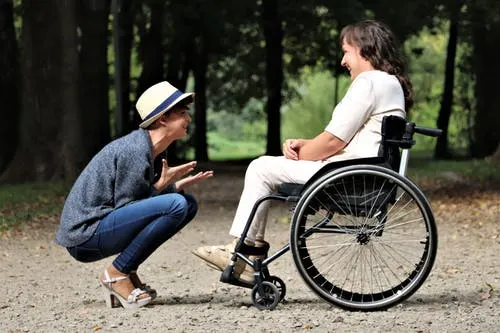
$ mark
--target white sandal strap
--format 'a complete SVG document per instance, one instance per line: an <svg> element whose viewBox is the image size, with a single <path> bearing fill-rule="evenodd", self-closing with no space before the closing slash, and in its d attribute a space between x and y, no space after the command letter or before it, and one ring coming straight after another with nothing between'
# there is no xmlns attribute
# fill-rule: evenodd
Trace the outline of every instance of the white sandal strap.
<svg viewBox="0 0 500 333"><path fill-rule="evenodd" d="M128 297L127 301L130 303L132 303L136 302L138 297L143 294L147 294L145 293L147 292L141 289L137 288L133 290Z"/></svg>
<svg viewBox="0 0 500 333"><path fill-rule="evenodd" d="M107 270L104 270L104 272L105 280L101 282L106 283L115 283L115 282L123 280L128 278L128 274L127 276L123 276L111 278L109 275Z"/></svg>

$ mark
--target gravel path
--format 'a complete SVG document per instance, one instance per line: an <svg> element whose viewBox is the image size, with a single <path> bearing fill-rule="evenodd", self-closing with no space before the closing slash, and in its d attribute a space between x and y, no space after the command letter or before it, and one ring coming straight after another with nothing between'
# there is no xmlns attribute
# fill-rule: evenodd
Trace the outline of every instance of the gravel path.
<svg viewBox="0 0 500 333"><path fill-rule="evenodd" d="M4 284L3 296L0 300L0 332L167 332L333 332L500 332L500 268L498 256L500 252L500 192L475 190L468 197L452 188L434 188L428 192L436 214L439 231L438 256L432 272L423 286L410 299L386 311L365 313L344 311L327 303L309 290L296 271L289 253L270 265L271 273L282 278L287 286L286 303L280 305L273 311L260 311L252 306L250 290L219 283L219 272L211 269L190 253L192 249L204 244L217 244L229 241L228 231L242 184L242 170L222 174L192 190L200 199L200 212L196 219L182 231L162 246L138 271L142 278L158 290L159 296L153 305L133 311L120 308L107 309L96 277L112 258L89 264L82 264L73 260L65 250L53 242L54 231L57 226L57 216L28 223L22 230L13 231L0 239L0 281ZM268 228L273 250L287 242L289 224L282 222L286 209L282 206L272 208L272 219Z"/></svg>

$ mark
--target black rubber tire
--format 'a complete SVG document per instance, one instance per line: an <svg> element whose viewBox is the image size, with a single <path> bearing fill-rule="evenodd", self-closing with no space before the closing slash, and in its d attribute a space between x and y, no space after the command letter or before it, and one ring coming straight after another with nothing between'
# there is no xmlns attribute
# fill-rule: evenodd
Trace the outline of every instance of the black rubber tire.
<svg viewBox="0 0 500 333"><path fill-rule="evenodd" d="M279 301L282 302L286 295L286 286L283 280L276 276L270 276L269 278L269 282L273 283L277 288L279 292Z"/></svg>
<svg viewBox="0 0 500 333"><path fill-rule="evenodd" d="M383 167L370 165L355 165L332 171L308 186L299 200L292 219L290 241L290 246L294 261L300 274L308 286L318 295L329 302L345 309L367 311L386 309L399 303L413 294L424 282L432 269L437 249L437 230L431 208L425 196L413 182L393 171Z"/></svg>
<svg viewBox="0 0 500 333"><path fill-rule="evenodd" d="M265 281L260 284L260 287L257 283L252 290L252 299L253 303L258 309L263 310L273 310L278 304L280 300L280 294L278 289L272 282Z"/></svg>

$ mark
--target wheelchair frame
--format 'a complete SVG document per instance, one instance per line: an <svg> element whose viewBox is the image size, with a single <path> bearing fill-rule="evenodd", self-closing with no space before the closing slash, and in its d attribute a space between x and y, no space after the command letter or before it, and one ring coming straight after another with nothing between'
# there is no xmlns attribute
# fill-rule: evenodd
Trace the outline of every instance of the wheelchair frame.
<svg viewBox="0 0 500 333"><path fill-rule="evenodd" d="M432 268L437 248L437 232L431 207L425 196L416 185L406 177L410 149L415 143L412 136L416 133L431 136L441 136L442 130L416 126L402 118L394 116L385 116L382 122L382 138L378 157L356 159L329 163L322 168L305 184L280 183L277 192L262 197L255 203L239 241L236 245L232 259L221 275L222 282L252 289L252 301L258 309L274 309L286 295L286 285L280 278L269 273L268 265L290 250L296 266L307 285L318 295L329 302L346 309L368 311L385 309L399 303L413 294L426 279ZM290 229L290 242L265 259L250 260L248 256L256 253L256 249L243 243L258 208L266 200L273 200L296 203ZM237 260L242 260L254 269L254 283L250 284L240 280L234 275L234 266ZM331 268L340 262L344 262L348 251L355 250L351 257L359 261L363 267L357 267L351 262L345 262L346 266L351 265L349 273L338 273ZM413 236L412 245L407 248L399 245L398 232ZM375 245L379 251L389 254L386 258L375 257ZM330 253L317 254L317 249L323 249L328 247L336 249ZM390 231L394 233L388 242L380 241ZM414 220L400 221L404 216L413 216ZM336 245L334 237L342 237L343 242ZM311 216L319 215L319 221L312 221ZM320 266L332 257L327 267ZM369 186L373 187L371 192L366 190ZM322 235L314 239L311 235ZM341 223L334 220L346 219ZM417 255L409 252L423 252ZM342 184L348 181L349 187ZM421 218L414 215L421 213ZM331 239L325 240L331 234Z"/></svg>

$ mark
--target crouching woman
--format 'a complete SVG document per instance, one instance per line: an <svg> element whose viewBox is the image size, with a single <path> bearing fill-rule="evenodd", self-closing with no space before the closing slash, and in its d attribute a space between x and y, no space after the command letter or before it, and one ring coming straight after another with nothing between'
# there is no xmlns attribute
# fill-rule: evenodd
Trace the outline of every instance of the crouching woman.
<svg viewBox="0 0 500 333"><path fill-rule="evenodd" d="M81 262L92 262L117 254L111 265L105 269L100 278L107 305L111 307L119 302L123 307L134 308L146 305L156 297L156 291L142 282L137 274L138 268L150 255L194 218L198 208L195 199L183 191L189 186L213 176L212 170L186 176L197 166L195 161L169 168L166 158L166 149L172 142L185 136L190 122L189 106L194 100L194 93L183 93L167 82L161 82L147 89L139 98L136 107L143 121L138 129L111 142L95 155L79 176L66 199L55 241L65 247L74 258Z"/></svg>

